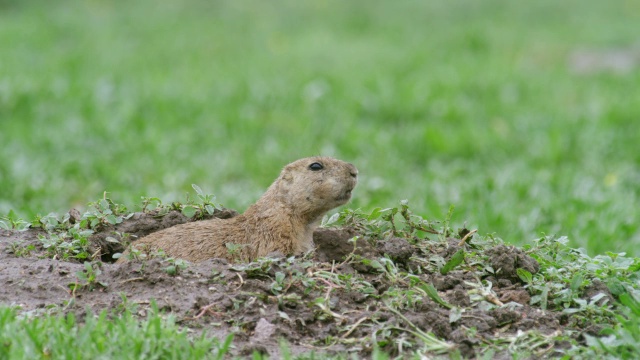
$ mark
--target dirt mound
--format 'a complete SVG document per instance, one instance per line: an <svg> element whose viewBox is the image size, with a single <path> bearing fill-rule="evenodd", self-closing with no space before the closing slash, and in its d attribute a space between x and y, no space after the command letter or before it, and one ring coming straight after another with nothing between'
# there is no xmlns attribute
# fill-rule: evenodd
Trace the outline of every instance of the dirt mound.
<svg viewBox="0 0 640 360"><path fill-rule="evenodd" d="M109 225L101 227L99 231L93 234L90 238L91 243L94 244L94 251L99 251L103 261L110 262L114 261L112 257L113 253L121 253L129 242L157 231L173 226L195 220L184 215L179 211L173 210L163 214L156 210L155 211L134 213L133 215L117 225ZM203 215L201 219L208 219L215 218L226 219L238 215L237 211L226 209L216 209L212 215Z"/></svg>
<svg viewBox="0 0 640 360"><path fill-rule="evenodd" d="M122 250L122 241L188 221L181 213L173 211L161 216L151 213L137 213L115 226L105 227L90 237L91 244L100 255L91 264L43 258L47 253L38 237L42 230L0 231L0 302L19 306L26 312L74 312L81 314L88 308L95 312L103 310L116 312L135 304L141 316L154 300L160 309L176 316L180 324L193 330L220 337L234 332L235 355L248 355L255 351L279 357L278 339L283 338L290 344L292 352L341 353L352 352L364 358L372 353L374 342L388 353L398 354L398 339L421 338L433 353L456 351L466 357L474 357L478 344L489 339L510 336L534 328L545 336L562 328L558 314L529 306L530 296L516 273L520 267L533 274L539 270L539 263L519 249L500 245L485 252L494 271L480 279L477 272L456 270L444 274L430 270L430 262L449 262L465 245L458 239L425 243L426 239L397 237L375 238L359 234L356 228L318 229L314 235L317 251L302 258L261 259L251 264L231 264L224 260L214 259L195 264L186 264L174 259L149 258L120 265L111 264L111 254ZM236 212L224 211L213 216L232 217ZM487 288L487 279L491 281L492 287Z"/></svg>

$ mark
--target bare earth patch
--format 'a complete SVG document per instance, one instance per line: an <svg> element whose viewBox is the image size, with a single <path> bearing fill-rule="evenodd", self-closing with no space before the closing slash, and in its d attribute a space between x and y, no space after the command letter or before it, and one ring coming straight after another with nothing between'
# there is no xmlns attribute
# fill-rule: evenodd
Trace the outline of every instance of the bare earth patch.
<svg viewBox="0 0 640 360"><path fill-rule="evenodd" d="M569 69L578 74L592 74L605 72L609 72L624 75L632 72L640 66L640 47L636 47L612 49L584 49L573 51L568 58Z"/></svg>

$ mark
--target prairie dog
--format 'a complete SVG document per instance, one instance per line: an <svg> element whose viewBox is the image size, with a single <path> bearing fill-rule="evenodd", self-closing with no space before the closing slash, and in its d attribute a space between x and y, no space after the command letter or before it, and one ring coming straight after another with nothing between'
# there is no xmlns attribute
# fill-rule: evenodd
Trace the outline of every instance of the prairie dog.
<svg viewBox="0 0 640 360"><path fill-rule="evenodd" d="M195 262L213 258L223 258L233 261L250 261L273 252L280 252L285 255L300 254L313 248L313 232L326 212L348 202L357 183L358 171L354 165L331 157L310 157L295 161L285 166L278 177L256 203L252 205L242 214L229 219L214 219L187 223L168 228L148 235L136 241L132 245L138 248L145 245L150 250L163 250L168 256ZM117 262L120 263L126 261L127 250Z"/></svg>

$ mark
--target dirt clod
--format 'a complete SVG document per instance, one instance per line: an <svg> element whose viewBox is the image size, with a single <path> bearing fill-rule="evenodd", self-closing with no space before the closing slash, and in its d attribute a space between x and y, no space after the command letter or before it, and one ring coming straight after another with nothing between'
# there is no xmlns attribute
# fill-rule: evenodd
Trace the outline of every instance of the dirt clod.
<svg viewBox="0 0 640 360"><path fill-rule="evenodd" d="M257 323L254 331L254 335L251 338L251 342L258 344L267 340L274 334L276 330L276 326L265 319L264 318L260 318Z"/></svg>
<svg viewBox="0 0 640 360"><path fill-rule="evenodd" d="M454 305L462 307L466 307L471 305L470 297L466 290L461 287L462 286L457 286L451 293L451 294L449 298L449 302Z"/></svg>
<svg viewBox="0 0 640 360"><path fill-rule="evenodd" d="M529 304L531 298L527 290L519 289L517 290L506 290L501 293L500 300L502 303L514 302L525 305Z"/></svg>
<svg viewBox="0 0 640 360"><path fill-rule="evenodd" d="M358 239L355 244L348 241L358 235L354 229L347 228L343 229L321 228L315 231L313 237L316 248L316 256L319 261L332 262L330 261L342 262L350 253L355 252L361 255L370 253L375 250L363 239Z"/></svg>
<svg viewBox="0 0 640 360"><path fill-rule="evenodd" d="M395 262L403 264L407 263L414 252L412 245L405 239L396 237L394 237L387 240L379 241L378 246L380 252L386 255Z"/></svg>
<svg viewBox="0 0 640 360"><path fill-rule="evenodd" d="M520 282L516 269L521 268L533 274L537 273L539 270L539 265L537 261L519 249L512 246L499 245L494 248L487 251L487 254L490 256L489 261L495 272L495 276L498 278L505 278L514 281Z"/></svg>

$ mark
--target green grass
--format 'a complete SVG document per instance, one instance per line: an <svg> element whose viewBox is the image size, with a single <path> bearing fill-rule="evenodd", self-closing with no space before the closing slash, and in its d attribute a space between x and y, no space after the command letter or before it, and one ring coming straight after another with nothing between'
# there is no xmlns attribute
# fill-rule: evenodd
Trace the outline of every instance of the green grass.
<svg viewBox="0 0 640 360"><path fill-rule="evenodd" d="M640 353L640 301L627 295L621 296L621 302L627 307L623 309L624 316L620 316L620 323L616 328L608 330L609 336L600 338L587 336L587 344L593 348L604 351L613 358L626 359L635 359Z"/></svg>
<svg viewBox="0 0 640 360"><path fill-rule="evenodd" d="M584 49L604 50L637 48L640 19L640 4L626 1L545 1L528 4L508 1L392 2L373 1L181 2L128 1L29 1L0 3L0 215L13 209L24 217L81 207L107 190L118 201L135 204L141 196L159 196L165 201L181 200L194 182L227 206L242 210L257 198L287 162L305 156L327 153L353 162L360 168L361 180L351 207L368 209L406 199L427 218L443 218L452 203L456 208L454 222L501 235L509 242L522 244L545 234L568 235L573 245L584 247L592 254L618 250L637 255L640 244L640 176L639 67L625 74L606 71L583 75L572 71L568 61L573 51Z"/></svg>
<svg viewBox="0 0 640 360"><path fill-rule="evenodd" d="M43 317L36 316L32 317L19 316L16 310L8 307L0 307L0 359L82 359L93 358L108 359L112 358L125 359L221 359L228 350L232 337L221 344L216 339L203 336L196 338L189 336L174 323L172 318L166 319L155 310L149 313L146 320L138 320L129 311L125 311L120 317L108 318L106 311L96 316L90 314L80 321L71 313L65 316L60 315Z"/></svg>

